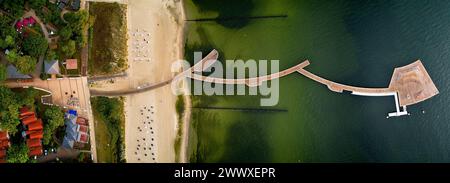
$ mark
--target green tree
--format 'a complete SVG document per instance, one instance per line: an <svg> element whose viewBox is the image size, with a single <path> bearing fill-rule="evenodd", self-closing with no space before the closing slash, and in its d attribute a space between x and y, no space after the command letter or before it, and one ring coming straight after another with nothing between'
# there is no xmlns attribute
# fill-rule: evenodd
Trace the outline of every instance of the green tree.
<svg viewBox="0 0 450 183"><path fill-rule="evenodd" d="M61 39L65 41L70 39L72 37L73 33L73 31L71 27L67 25L68 26L63 27L59 32L59 35Z"/></svg>
<svg viewBox="0 0 450 183"><path fill-rule="evenodd" d="M12 23L9 23L5 25L0 25L1 27L0 34L1 32L1 37L5 38L6 40L6 37L10 36L14 39L13 40L17 39L19 35L18 36L18 32L15 29L15 28L10 25ZM0 18L2 18L1 16Z"/></svg>
<svg viewBox="0 0 450 183"><path fill-rule="evenodd" d="M72 32L73 40L75 40L77 45L81 47L85 46L87 43L87 41L84 34L83 33L90 24L90 23L94 21L89 15L89 13L85 10L79 10L81 11L67 13L64 15L64 19L68 22L67 26L71 28Z"/></svg>
<svg viewBox="0 0 450 183"><path fill-rule="evenodd" d="M53 132L51 129L45 126L44 125L43 134L43 143L44 145L48 145L50 142L52 138Z"/></svg>
<svg viewBox="0 0 450 183"><path fill-rule="evenodd" d="M66 13L64 16L64 18L69 24L74 31L75 32L79 33L83 31L86 25L87 26L89 22L89 13L85 10L79 10L81 11Z"/></svg>
<svg viewBox="0 0 450 183"><path fill-rule="evenodd" d="M10 27L11 23L12 21L13 23L13 19L7 15L5 14L0 14L0 24L1 28L3 28ZM2 30L3 32L3 29Z"/></svg>
<svg viewBox="0 0 450 183"><path fill-rule="evenodd" d="M25 52L29 55L37 58L38 57L45 54L46 51L48 47L48 43L46 39L44 37L40 36L31 36L27 38L26 38L23 43L23 48Z"/></svg>
<svg viewBox="0 0 450 183"><path fill-rule="evenodd" d="M10 47L14 46L15 42L14 38L12 37L14 36L8 35L7 35L5 39L6 44L9 48Z"/></svg>
<svg viewBox="0 0 450 183"><path fill-rule="evenodd" d="M5 65L4 64L0 64L0 82L4 81L5 79L6 81L7 74L7 70Z"/></svg>
<svg viewBox="0 0 450 183"><path fill-rule="evenodd" d="M83 47L87 44L87 40L85 36L81 35L78 35L74 38L77 44L77 46L82 47Z"/></svg>
<svg viewBox="0 0 450 183"><path fill-rule="evenodd" d="M7 131L11 134L14 134L18 132L17 127L20 123L19 118L19 112L18 110L20 106L17 101L17 98L15 94L8 88L4 86L0 85L0 128Z"/></svg>
<svg viewBox="0 0 450 183"><path fill-rule="evenodd" d="M24 106L33 107L35 102L35 98L39 95L39 92L33 88L31 87L30 87L19 93L18 94L19 105L22 106Z"/></svg>
<svg viewBox="0 0 450 183"><path fill-rule="evenodd" d="M55 51L49 49L47 52L46 59L47 60L55 60L59 57L58 56Z"/></svg>
<svg viewBox="0 0 450 183"><path fill-rule="evenodd" d="M14 46L14 42L15 42L13 37L11 35L7 35L5 39L0 40L0 48L2 49L6 49L6 48Z"/></svg>
<svg viewBox="0 0 450 183"><path fill-rule="evenodd" d="M8 149L7 154L7 162L10 163L26 163L29 159L29 155L28 157L29 151L29 150L25 143L20 143L22 144L14 144Z"/></svg>
<svg viewBox="0 0 450 183"><path fill-rule="evenodd" d="M19 55L15 49L11 50L10 50L8 54L7 53L6 58L10 63L15 64L17 61L19 57Z"/></svg>
<svg viewBox="0 0 450 183"><path fill-rule="evenodd" d="M48 145L50 141L53 134L57 128L63 126L64 124L64 114L60 108L55 106L51 106L45 110L43 118L45 122L44 129L44 134L43 143L46 145Z"/></svg>
<svg viewBox="0 0 450 183"><path fill-rule="evenodd" d="M36 59L32 57L27 55L28 56L19 56L15 64L16 67L19 72L23 74L29 74L33 72L36 66Z"/></svg>
<svg viewBox="0 0 450 183"><path fill-rule="evenodd" d="M45 5L47 4L45 3L49 0L28 0L28 2L31 8L36 10L41 8Z"/></svg>
<svg viewBox="0 0 450 183"><path fill-rule="evenodd" d="M72 40L68 40L67 42L60 42L59 47L61 48L60 50L63 55L67 57L71 57L75 54L76 50L76 42Z"/></svg>
<svg viewBox="0 0 450 183"><path fill-rule="evenodd" d="M10 14L15 18L19 18L23 15L24 9L23 11L24 7L25 0L2 0L4 1L0 1L0 7L4 10Z"/></svg>
<svg viewBox="0 0 450 183"><path fill-rule="evenodd" d="M43 116L47 123L51 129L55 129L59 127L64 125L64 114L62 110L59 107L55 106L50 106L50 107L46 109Z"/></svg>
<svg viewBox="0 0 450 183"><path fill-rule="evenodd" d="M18 132L17 127L20 123L19 118L19 111L18 113L19 105L16 103L12 103L11 105L6 108L6 110L2 111L1 118L0 128L3 130L5 130L12 134L16 134Z"/></svg>

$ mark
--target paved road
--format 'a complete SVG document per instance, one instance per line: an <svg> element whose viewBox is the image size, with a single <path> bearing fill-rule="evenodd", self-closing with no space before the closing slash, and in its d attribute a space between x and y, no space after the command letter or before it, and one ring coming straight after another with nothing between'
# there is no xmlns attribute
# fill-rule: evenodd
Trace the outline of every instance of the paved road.
<svg viewBox="0 0 450 183"><path fill-rule="evenodd" d="M124 90L110 91L106 91L94 89L90 89L91 96L119 96L130 95L144 92L159 88L169 84L176 80L183 79L188 75L194 72L197 72L202 71L207 68L211 66L218 58L218 54L217 50L212 50L207 56L197 63L192 67L182 72L176 76L170 79L157 83L144 85L133 89Z"/></svg>
<svg viewBox="0 0 450 183"><path fill-rule="evenodd" d="M78 154L79 156L80 151L72 149L66 149L61 147L57 149L58 150L54 153L49 153L48 155L38 158L37 161L39 163L44 163L57 160L55 159L57 158L63 160L68 159L66 160L71 160L77 158Z"/></svg>
<svg viewBox="0 0 450 183"><path fill-rule="evenodd" d="M90 89L90 92L91 96L108 96L112 97L117 96L122 96L136 94L152 90L158 88L162 87L171 83L173 79L169 79L169 80L161 82L155 84L151 84L143 86L139 88L127 90L106 91L105 91L93 89Z"/></svg>
<svg viewBox="0 0 450 183"><path fill-rule="evenodd" d="M88 77L88 82L94 82L108 80L119 78L125 78L129 75L125 72L123 72L121 73L112 75L98 76Z"/></svg>

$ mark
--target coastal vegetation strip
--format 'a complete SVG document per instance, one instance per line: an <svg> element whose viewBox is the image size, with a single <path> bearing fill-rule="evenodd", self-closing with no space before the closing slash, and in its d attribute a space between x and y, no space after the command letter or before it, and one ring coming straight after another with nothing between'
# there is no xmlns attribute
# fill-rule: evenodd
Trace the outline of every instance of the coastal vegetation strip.
<svg viewBox="0 0 450 183"><path fill-rule="evenodd" d="M122 72L128 68L127 59L127 22L126 24L127 5L116 3L92 2L90 4L90 14L95 17L95 22L93 28L90 32L92 35L92 46L89 47L90 51L89 66L89 75L104 75Z"/></svg>
<svg viewBox="0 0 450 183"><path fill-rule="evenodd" d="M176 109L178 120L178 127L176 136L174 144L175 158L175 162L180 162L180 154L182 146L183 126L184 123L183 118L185 111L185 100L182 94L177 97L176 104Z"/></svg>
<svg viewBox="0 0 450 183"><path fill-rule="evenodd" d="M91 100L94 118L95 122L96 136L97 154L98 162L105 163L112 163L125 162L124 153L125 146L124 141L124 132L125 124L124 107L123 98L94 97Z"/></svg>

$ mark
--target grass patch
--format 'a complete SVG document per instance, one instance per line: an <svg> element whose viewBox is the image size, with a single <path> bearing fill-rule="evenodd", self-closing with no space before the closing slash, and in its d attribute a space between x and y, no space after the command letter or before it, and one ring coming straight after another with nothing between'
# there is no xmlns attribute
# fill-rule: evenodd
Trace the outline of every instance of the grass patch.
<svg viewBox="0 0 450 183"><path fill-rule="evenodd" d="M98 162L103 163L112 163L125 162L124 155L125 144L124 143L124 130L125 122L124 109L123 98L94 97L91 100L94 118L95 122L97 155Z"/></svg>
<svg viewBox="0 0 450 183"><path fill-rule="evenodd" d="M90 75L92 71L93 73L93 70L96 70L92 67L95 65L91 62L93 62L92 53L93 41L94 37L93 39L94 30L92 25L90 28L89 26L88 33L88 66L87 70L88 68L88 72Z"/></svg>
<svg viewBox="0 0 450 183"><path fill-rule="evenodd" d="M177 133L174 144L175 156L175 162L180 162L180 154L182 137L183 129L183 117L185 109L185 101L183 95L179 95L177 98L176 105L176 110L178 118L178 128Z"/></svg>
<svg viewBox="0 0 450 183"><path fill-rule="evenodd" d="M126 5L116 3L92 2L90 5L90 14L95 17L95 21L93 28L90 32L93 37L91 39L91 45L92 43L90 54L92 56L89 60L89 74L94 75L101 75L118 73L126 70L128 66L127 61L127 28L126 17L127 9Z"/></svg>

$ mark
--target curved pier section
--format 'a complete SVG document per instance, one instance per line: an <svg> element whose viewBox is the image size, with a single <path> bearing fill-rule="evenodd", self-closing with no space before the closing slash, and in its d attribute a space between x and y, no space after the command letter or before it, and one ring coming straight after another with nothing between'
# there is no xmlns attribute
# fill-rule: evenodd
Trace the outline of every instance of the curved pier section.
<svg viewBox="0 0 450 183"><path fill-rule="evenodd" d="M386 94L391 92L392 91L388 89L390 88L374 88L356 87L338 83L325 79L314 74L302 68L298 70L299 73L315 81L325 85L332 91L342 93L344 90L358 93L358 95L371 96ZM311 63L307 60L302 63L306 63L306 66L310 64Z"/></svg>
<svg viewBox="0 0 450 183"><path fill-rule="evenodd" d="M223 78L219 78L204 76L193 73L192 74L186 76L192 79L193 79L206 82L222 84L244 84L250 87L260 86L263 82L271 80L280 78L288 75L292 73L297 72L308 65L309 65L309 62L303 62L299 64L283 71L264 76L261 76L253 78L233 79ZM203 70L207 68L202 69Z"/></svg>
<svg viewBox="0 0 450 183"><path fill-rule="evenodd" d="M192 70L201 71L207 68L196 68L203 66L210 66L217 60L217 51L213 50L207 57L193 67L187 70L178 76L182 76L201 81L222 84L244 84L250 87L260 86L263 82L283 77L295 72L299 73L310 79L327 86L332 91L341 93L344 91L350 91L353 95L377 97L382 96L393 96L396 104L396 112L389 113L387 117L401 116L410 114L406 110L406 106L418 103L437 95L439 92L424 67L421 61L419 60L403 67L395 68L389 86L386 88L370 88L353 86L337 83L318 76L304 69L304 68L311 63L307 60L297 65L282 71L268 75L251 78L237 79L218 78L205 76L197 74ZM206 58L216 55L215 59L211 58L207 59ZM202 63L209 60L208 64Z"/></svg>

